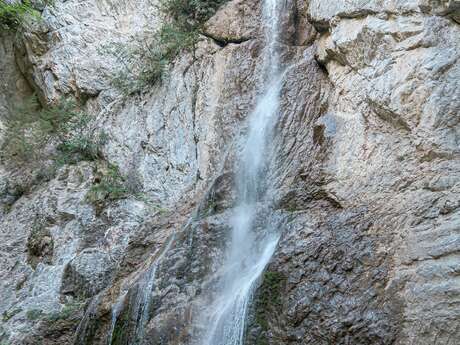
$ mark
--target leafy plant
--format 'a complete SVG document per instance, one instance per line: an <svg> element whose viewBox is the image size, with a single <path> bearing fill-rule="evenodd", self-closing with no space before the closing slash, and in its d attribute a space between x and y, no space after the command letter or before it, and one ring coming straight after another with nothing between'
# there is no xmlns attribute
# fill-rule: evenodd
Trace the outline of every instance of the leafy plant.
<svg viewBox="0 0 460 345"><path fill-rule="evenodd" d="M119 69L114 75L110 76L112 85L118 89L124 94L129 95L138 92L145 86L149 84L153 84L161 80L165 76L168 62L162 53L159 46L153 41L148 41L141 38L133 38L129 45L117 42L113 42L102 47L98 52L115 57L121 65Z"/></svg>
<svg viewBox="0 0 460 345"><path fill-rule="evenodd" d="M127 95L138 92L147 85L152 85L163 80L167 75L169 65L181 52L194 52L201 33L204 22L211 17L225 0L161 0L158 6L159 11L165 19L164 23L158 31L149 35L151 36L133 38L130 46L122 43L112 43L104 47L100 52L114 56L122 66L116 75L112 77L113 85Z"/></svg>
<svg viewBox="0 0 460 345"><path fill-rule="evenodd" d="M121 43L112 43L104 47L100 52L114 56L121 63L121 67L117 73L112 77L112 84L126 95L133 94L140 91L147 85L152 85L163 80L167 75L169 65L178 53L184 51L191 51L197 41L198 35L194 32L184 32L179 30L173 26L168 24L163 26L161 30L153 34L150 40L139 38L133 39L131 44L127 46Z"/></svg>
<svg viewBox="0 0 460 345"><path fill-rule="evenodd" d="M258 292L258 296L256 304L256 321L264 331L268 330L269 326L268 320L270 315L275 315L280 312L280 309L282 305L282 291L286 282L286 278L281 273L272 271L266 271L263 276L263 280Z"/></svg>
<svg viewBox="0 0 460 345"><path fill-rule="evenodd" d="M93 185L88 192L86 196L88 201L94 204L99 205L107 201L115 200L123 198L130 194L128 188L126 188L124 179L121 175L117 166L112 164L107 163L107 166L99 171L96 177Z"/></svg>
<svg viewBox="0 0 460 345"><path fill-rule="evenodd" d="M42 317L43 311L39 309L31 309L26 312L26 316L28 320L33 321L37 320Z"/></svg>
<svg viewBox="0 0 460 345"><path fill-rule="evenodd" d="M4 0L0 0L0 29L7 31L15 31L24 25L24 22L29 18L35 19L39 17L39 12L34 9L30 1L27 0L18 2L8 2Z"/></svg>
<svg viewBox="0 0 460 345"><path fill-rule="evenodd" d="M77 300L68 303L64 305L62 309L58 312L56 312L49 314L45 317L45 320L52 323L61 320L66 320L71 318L84 306L84 302L82 301Z"/></svg>
<svg viewBox="0 0 460 345"><path fill-rule="evenodd" d="M161 0L159 4L159 9L166 17L171 19L174 24L184 30L196 30L201 28L202 24L212 16L222 4L228 0Z"/></svg>
<svg viewBox="0 0 460 345"><path fill-rule="evenodd" d="M3 153L11 157L19 158L23 160L33 159L33 156L38 146L42 144L41 140L36 140L40 137L36 131L36 125L37 119L35 114L38 108L38 103L36 97L32 97L16 105L6 114L5 121L5 140L2 149Z"/></svg>
<svg viewBox="0 0 460 345"><path fill-rule="evenodd" d="M22 308L15 308L17 309L9 310L5 310L2 315L2 320L3 322L7 322L9 320L14 316L22 311Z"/></svg>
<svg viewBox="0 0 460 345"><path fill-rule="evenodd" d="M100 151L101 147L106 143L107 138L106 134L103 132L97 135L95 134L90 134L80 133L80 134L62 142L57 146L58 153L55 160L58 165L70 164L74 164L80 161L93 161L101 157Z"/></svg>
<svg viewBox="0 0 460 345"><path fill-rule="evenodd" d="M46 225L46 221L43 219L36 219L33 224L29 235L27 239L26 248L27 246L27 262L35 269L40 262L47 264L51 264L52 262L54 246L54 242L49 230Z"/></svg>
<svg viewBox="0 0 460 345"><path fill-rule="evenodd" d="M12 108L6 116L5 127L6 138L2 147L2 155L15 161L24 162L36 162L48 158L54 159L57 165L75 163L81 160L94 160L99 156L100 146L105 142L105 136L92 133L89 128L90 117L80 109L74 100L63 99L55 105L42 108L35 96L25 100ZM47 154L50 144L54 144L57 148L51 154Z"/></svg>

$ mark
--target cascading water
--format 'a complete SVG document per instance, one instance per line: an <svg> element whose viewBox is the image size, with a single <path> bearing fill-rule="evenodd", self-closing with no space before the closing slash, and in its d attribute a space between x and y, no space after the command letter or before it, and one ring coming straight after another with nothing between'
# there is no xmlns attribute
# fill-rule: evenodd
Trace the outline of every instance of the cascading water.
<svg viewBox="0 0 460 345"><path fill-rule="evenodd" d="M114 332L117 319L118 318L123 306L124 300L126 296L126 292L122 294L122 295L118 297L116 302L115 303L112 307L112 313L110 329L108 337L108 341L107 344L110 345L112 344L113 334Z"/></svg>
<svg viewBox="0 0 460 345"><path fill-rule="evenodd" d="M130 344L135 345L142 344L145 334L145 329L150 317L149 313L152 302L152 297L155 287L156 274L164 256L171 246L174 241L175 236L173 235L168 239L164 248L155 254L154 262L150 267L138 280L138 286L135 293L131 298L130 302L130 306L127 310L123 310L126 301L125 301L128 296L128 292L125 291L122 295L118 297L117 302L113 305L112 310L111 326L107 338L107 344L117 343L121 340L114 338L114 332L121 315L119 314L122 312L127 313L127 319L132 320L136 320L131 330L132 332L132 337L130 340ZM120 327L127 327L121 323Z"/></svg>
<svg viewBox="0 0 460 345"><path fill-rule="evenodd" d="M206 311L208 315L206 322L207 328L201 342L202 345L242 345L244 336L247 311L254 289L258 280L274 252L279 236L276 230L271 228L269 224L264 224L263 229L255 224L260 215L266 214L268 209L266 177L270 152L267 145L272 137L279 107L279 96L282 78L282 73L279 68L278 53L279 0L264 0L263 14L266 25L266 47L264 53L264 62L265 90L249 120L247 140L244 146L237 170L237 183L238 203L232 221L232 237L226 260L220 272L218 296L212 305Z"/></svg>

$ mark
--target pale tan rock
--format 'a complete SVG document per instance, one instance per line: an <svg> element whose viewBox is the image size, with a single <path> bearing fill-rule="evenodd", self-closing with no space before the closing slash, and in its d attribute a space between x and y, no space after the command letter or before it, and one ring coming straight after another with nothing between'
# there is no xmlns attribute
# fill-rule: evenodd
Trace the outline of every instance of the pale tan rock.
<svg viewBox="0 0 460 345"><path fill-rule="evenodd" d="M261 25L260 20L260 2L252 0L247 1L241 0L236 1L232 1L222 6L218 13L206 23L204 31L209 36L223 43L223 44L231 42L239 42L255 38L256 37L261 34L260 29Z"/></svg>

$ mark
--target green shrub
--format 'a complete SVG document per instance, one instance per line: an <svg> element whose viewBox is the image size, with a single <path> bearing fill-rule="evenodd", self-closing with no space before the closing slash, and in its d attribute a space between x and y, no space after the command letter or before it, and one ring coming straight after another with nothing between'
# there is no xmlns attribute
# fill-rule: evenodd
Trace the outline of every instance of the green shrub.
<svg viewBox="0 0 460 345"><path fill-rule="evenodd" d="M3 322L7 322L9 320L14 316L22 311L22 308L15 308L17 309L9 310L5 310L2 315L2 320Z"/></svg>
<svg viewBox="0 0 460 345"><path fill-rule="evenodd" d="M127 95L138 92L148 85L152 85L163 80L167 75L169 65L181 52L194 52L201 33L203 24L211 17L225 0L161 0L158 7L165 19L164 23L158 31L147 37L138 37L133 39L130 45L119 43L111 43L101 49L101 53L112 55L119 61L122 67L112 78L113 85Z"/></svg>
<svg viewBox="0 0 460 345"><path fill-rule="evenodd" d="M152 85L163 80L167 75L169 65L178 53L184 51L192 51L197 41L198 36L195 31L188 32L184 32L169 24L166 24L148 40L141 38L134 39L132 43L128 46L120 43L112 43L104 47L101 51L102 53L112 55L121 63L121 67L114 76L111 76L113 86L117 88L125 94L128 95L138 92L148 85Z"/></svg>
<svg viewBox="0 0 460 345"><path fill-rule="evenodd" d="M54 160L58 165L75 163L81 160L95 160L99 155L100 147L104 142L105 137L91 132L89 127L90 117L80 110L79 106L72 100L63 99L55 105L43 108L39 104L36 97L34 96L13 107L5 117L5 141L1 148L3 157L18 162L39 162L49 158ZM49 150L49 145L55 145L56 150Z"/></svg>
<svg viewBox="0 0 460 345"><path fill-rule="evenodd" d="M88 201L96 205L101 205L106 202L123 198L130 194L128 188L126 187L124 179L121 175L117 166L109 163L97 172L93 185L88 192L86 196Z"/></svg>
<svg viewBox="0 0 460 345"><path fill-rule="evenodd" d="M176 25L184 30L199 30L204 22L208 20L217 10L221 5L228 0L160 0L159 7L160 11Z"/></svg>
<svg viewBox="0 0 460 345"><path fill-rule="evenodd" d="M113 42L104 46L99 53L110 55L116 58L121 64L120 69L113 75L109 76L113 86L120 90L123 94L128 95L138 92L147 85L154 84L165 76L168 63L167 59L163 55L158 45L153 41L148 41L141 38L135 38L129 45Z"/></svg>
<svg viewBox="0 0 460 345"><path fill-rule="evenodd" d="M26 316L28 320L33 321L37 320L42 317L43 311L39 309L31 309L26 312Z"/></svg>
<svg viewBox="0 0 460 345"><path fill-rule="evenodd" d="M62 142L57 147L58 153L55 160L58 165L71 164L75 164L80 161L93 161L101 157L100 149L106 143L107 135L103 132L97 135L80 133L80 134Z"/></svg>
<svg viewBox="0 0 460 345"><path fill-rule="evenodd" d="M255 320L264 331L268 330L269 326L269 319L270 315L276 315L281 312L282 302L282 292L286 282L286 279L284 275L278 272L272 271L266 271L263 276L263 280L261 286L259 287L258 294L255 306Z"/></svg>
<svg viewBox="0 0 460 345"><path fill-rule="evenodd" d="M62 309L60 311L51 313L46 316L45 319L48 322L52 323L56 322L60 320L67 320L75 316L81 309L84 305L83 301L76 300L68 303L64 305Z"/></svg>
<svg viewBox="0 0 460 345"><path fill-rule="evenodd" d="M4 143L2 146L2 154L11 157L18 158L21 160L28 160L33 159L38 147L42 145L42 138L38 133L36 112L38 111L39 106L36 97L32 97L16 105L6 114L5 121L5 138Z"/></svg>
<svg viewBox="0 0 460 345"><path fill-rule="evenodd" d="M24 25L24 22L29 18L35 19L39 17L39 12L34 9L30 1L25 0L20 2L9 3L4 0L0 0L0 31L15 31Z"/></svg>

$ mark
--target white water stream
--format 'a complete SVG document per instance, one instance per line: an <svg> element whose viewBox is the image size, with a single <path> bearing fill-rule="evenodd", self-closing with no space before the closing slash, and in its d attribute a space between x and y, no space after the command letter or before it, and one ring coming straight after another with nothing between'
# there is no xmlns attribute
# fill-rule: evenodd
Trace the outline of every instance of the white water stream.
<svg viewBox="0 0 460 345"><path fill-rule="evenodd" d="M270 147L279 110L279 98L283 75L279 62L278 41L280 12L284 0L263 0L263 21L265 29L266 43L263 55L263 89L254 110L248 119L248 130L246 138L236 170L236 180L237 202L231 221L232 232L224 263L218 273L218 283L215 300L206 308L203 320L205 331L200 336L198 345L243 345L247 314L253 293L262 274L273 254L279 239L279 234L267 218L270 206L270 197L267 192L267 172L272 151ZM135 344L142 341L148 316L158 263L170 247L171 239L149 271L142 277L131 318L138 319L135 331ZM108 339L111 344L121 302L113 309L111 332Z"/></svg>
<svg viewBox="0 0 460 345"><path fill-rule="evenodd" d="M133 320L137 320L134 331L134 337L136 338L131 340L131 345L141 344L144 338L145 332L145 328L149 320L149 312L152 301L152 294L155 289L155 281L157 277L157 271L162 260L174 241L174 235L167 240L165 247L155 254L156 258L150 268L139 278L138 283L139 284L135 299L130 313L129 318ZM123 309L128 293L126 291L118 297L116 302L112 308L111 324L107 340L108 345L112 344L115 329L118 318Z"/></svg>
<svg viewBox="0 0 460 345"><path fill-rule="evenodd" d="M218 296L212 305L206 309L206 330L200 345L242 345L244 340L245 324L249 305L255 288L260 277L273 254L279 238L276 229L272 229L269 223L265 224L262 229L255 224L256 220L268 207L266 176L268 161L271 152L269 147L276 122L279 108L279 99L282 77L282 73L279 67L278 41L280 9L279 4L283 0L263 0L263 19L266 29L266 46L263 54L264 60L263 71L265 78L264 91L249 119L247 138L238 164L236 184L238 198L232 222L231 243L223 266L219 273Z"/></svg>

